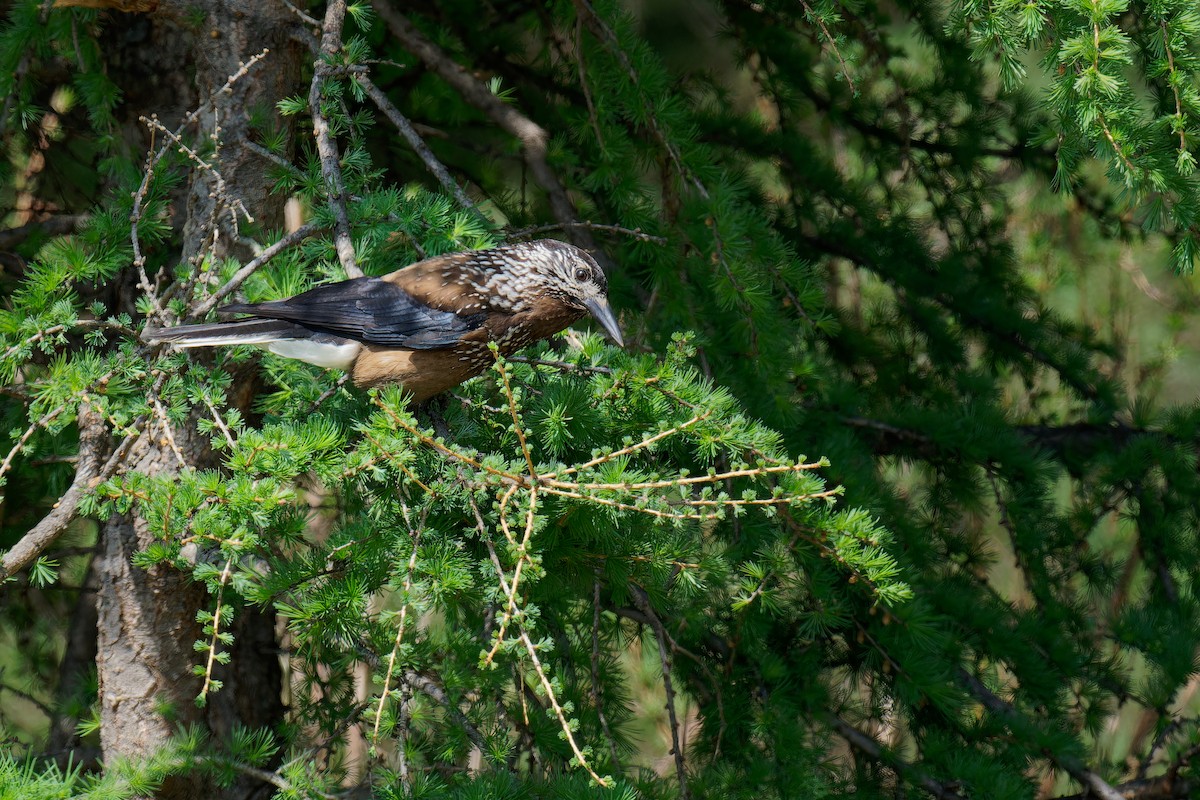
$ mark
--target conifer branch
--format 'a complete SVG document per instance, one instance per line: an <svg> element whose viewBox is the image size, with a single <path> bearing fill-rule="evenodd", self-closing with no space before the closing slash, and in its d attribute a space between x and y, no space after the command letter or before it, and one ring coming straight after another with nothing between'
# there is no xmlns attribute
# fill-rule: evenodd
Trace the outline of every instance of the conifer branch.
<svg viewBox="0 0 1200 800"><path fill-rule="evenodd" d="M856 728L838 716L830 714L826 719L827 723L856 750L894 771L898 774L914 783L940 800L966 800L949 785L935 780L913 765L887 750L872 737Z"/></svg>
<svg viewBox="0 0 1200 800"><path fill-rule="evenodd" d="M218 661L218 648L223 638L229 635L221 631L222 617L226 607L224 596L226 588L233 575L232 570L234 560L231 555L227 560L218 578L218 589L214 610L211 615L210 632L210 639L207 646L207 654L206 661L203 671L203 683L197 698L197 703L202 705L206 703L210 691L215 691L220 685L213 683L213 672Z"/></svg>
<svg viewBox="0 0 1200 800"><path fill-rule="evenodd" d="M817 14L805 0L799 0L810 21L815 22L835 55L841 67L841 72L852 94L857 95L858 91L855 87L846 61L838 47L836 38L830 32L823 17Z"/></svg>
<svg viewBox="0 0 1200 800"><path fill-rule="evenodd" d="M228 426L225 422L221 414L216 407L209 396L206 393L203 397L203 401L210 413L210 417L221 432L227 444L230 448L234 447L236 443Z"/></svg>
<svg viewBox="0 0 1200 800"><path fill-rule="evenodd" d="M412 124L376 85L364 74L355 75L355 80L361 85L367 95L392 123L401 135L426 166L428 170L438 181L445 191L453 196L461 207L476 214L486 224L487 220L450 174L446 167L440 162L414 128Z"/></svg>
<svg viewBox="0 0 1200 800"><path fill-rule="evenodd" d="M67 404L63 403L46 413L30 424L14 444L5 458L0 464L0 480L6 474L16 456L24 447L28 441L38 429L46 427L67 408ZM7 494L0 495L0 504L4 504Z"/></svg>
<svg viewBox="0 0 1200 800"><path fill-rule="evenodd" d="M573 732L576 726L573 720L568 719L565 711L559 703L552 684L545 671L537 654L537 649L524 627L520 627L519 637L525 648L553 711L559 722L565 737L575 757L576 762L583 768L596 783L605 788L612 786L612 780L597 774L576 742Z"/></svg>
<svg viewBox="0 0 1200 800"><path fill-rule="evenodd" d="M71 485L60 497L53 510L34 526L11 548L0 559L0 581L6 580L25 568L59 537L74 518L79 504L86 493L103 481L111 477L125 465L125 460L136 443L142 440L144 433L127 436L107 460L103 460L103 451L107 443L107 431L99 414L85 404L80 406L78 417L80 425L80 453L75 477Z"/></svg>
<svg viewBox="0 0 1200 800"><path fill-rule="evenodd" d="M508 601L498 630L495 636L495 644L483 659L484 666L490 665L504 641L507 627L510 622L518 613L518 604L517 593L523 566L529 561L528 549L534 528L537 499L537 487L532 488L529 493L528 506L524 533L521 542L517 543L509 527L506 516L506 506L519 486L513 485L501 498L498 514L502 530L511 547L516 550L518 559L514 569L510 588L504 590Z"/></svg>
<svg viewBox="0 0 1200 800"><path fill-rule="evenodd" d="M610 728L604 708L603 691L600 669L601 586L598 568L597 575L593 582L593 617L591 635L591 653L590 662L591 692L594 707L609 749L613 766L619 773L621 770L621 762L617 752L616 741Z"/></svg>
<svg viewBox="0 0 1200 800"><path fill-rule="evenodd" d="M686 766L680 734L680 728L675 709L675 692L671 676L671 663L666 644L668 637L662 622L652 608L648 596L643 588L632 583L629 588L635 604L646 616L653 632L659 655L666 704L672 741L672 751L681 797L685 800L689 797Z"/></svg>
<svg viewBox="0 0 1200 800"><path fill-rule="evenodd" d="M320 225L313 223L303 225L265 248L254 258L242 267L224 284L199 304L188 316L195 318L203 317L230 294L237 290L244 282L281 252L298 244L310 236L323 230Z"/></svg>
<svg viewBox="0 0 1200 800"><path fill-rule="evenodd" d="M1046 755L1057 765L1069 774L1096 797L1102 800L1125 800L1124 796L1074 756L1065 753L1047 752ZM1022 715L1017 709L997 696L975 676L960 667L956 671L958 682L990 711L1010 724L1019 723L1021 728L1025 726L1020 721Z"/></svg>
<svg viewBox="0 0 1200 800"><path fill-rule="evenodd" d="M490 90L487 85L473 76L432 41L425 36L387 0L376 0L373 6L390 31L403 45L460 94L465 101L492 119L494 123L521 142L523 154L536 182L546 191L552 213L559 223L579 223L578 213L565 187L547 161L550 136L546 130L514 107L505 103ZM595 253L599 248L587 229L571 228L578 231L576 238L580 246Z"/></svg>
<svg viewBox="0 0 1200 800"><path fill-rule="evenodd" d="M405 669L403 676L406 684L417 689L438 703L463 731L474 746L482 752L488 752L487 740L478 729L467 717L450 699L443 688L431 678L411 669Z"/></svg>
<svg viewBox="0 0 1200 800"><path fill-rule="evenodd" d="M407 564L404 583L401 589L401 594L403 599L399 614L399 622L393 645L388 657L383 686L375 714L375 719L372 732L372 746L377 748L381 723L389 694L391 680L395 672L395 663L405 635L410 598L419 549L421 534L426 522L430 507L425 508L417 525L412 525L408 504L400 500L400 506L405 520L408 524L412 550ZM407 745L403 738L398 745L402 749Z"/></svg>
<svg viewBox="0 0 1200 800"><path fill-rule="evenodd" d="M327 191L329 206L335 220L334 243L341 265L348 278L362 277L364 273L357 265L347 208L347 194L339 162L340 158L338 146L322 104L322 88L342 47L341 35L346 11L346 0L329 0L322 28L319 59L315 65L308 98L318 155Z"/></svg>

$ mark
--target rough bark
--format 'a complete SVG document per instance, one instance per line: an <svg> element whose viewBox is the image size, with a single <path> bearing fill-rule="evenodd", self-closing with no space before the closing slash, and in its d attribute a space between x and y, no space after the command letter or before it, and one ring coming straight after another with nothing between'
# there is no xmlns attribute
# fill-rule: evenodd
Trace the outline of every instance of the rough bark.
<svg viewBox="0 0 1200 800"><path fill-rule="evenodd" d="M289 41L297 19L280 3L243 3L220 0L170 1L151 15L132 17L113 34L126 47L117 81L129 87L123 117L131 134L139 116L156 116L169 126L199 104L212 101L196 128L206 136L219 124L221 148L210 160L223 180L223 194L217 192L214 173L193 167L185 193L176 205L176 230L183 230L180 260L242 253L236 235L249 233L243 217L236 232L227 203L238 199L254 218L257 227L280 227L284 197L271 195L266 165L241 144L248 138L250 113L273 108L277 100L294 92L304 52ZM155 534L136 516L111 518L103 527L96 566L102 751L104 759L143 756L162 746L180 724L198 724L222 738L237 724L258 727L278 722L282 715L281 676L271 615L241 609L236 622L232 663L216 675L225 685L202 710L194 702L201 682L191 674L197 658L192 643L202 635L195 612L213 605L204 587L167 566L144 571L131 563L132 556L152 541ZM249 784L222 791L189 778L164 785L158 795L167 798L248 797L259 787ZM193 420L172 433L188 465L204 469L217 464ZM179 459L159 431L132 469L159 474L179 471ZM265 48L271 49L264 63L225 92L214 94L240 66ZM188 86L178 84L179 75L195 76Z"/></svg>

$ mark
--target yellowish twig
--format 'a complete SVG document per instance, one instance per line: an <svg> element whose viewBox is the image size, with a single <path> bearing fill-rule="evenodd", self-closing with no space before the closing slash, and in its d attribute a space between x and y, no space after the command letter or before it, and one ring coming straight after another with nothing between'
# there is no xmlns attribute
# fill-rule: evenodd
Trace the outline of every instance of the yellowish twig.
<svg viewBox="0 0 1200 800"><path fill-rule="evenodd" d="M562 475L574 474L594 467L607 462L633 453L646 448L657 442L681 432L711 415L712 411L706 411L694 416L686 422L661 432L620 450L606 453L580 465L563 470ZM555 477L554 472L546 477Z"/></svg>
<svg viewBox="0 0 1200 800"><path fill-rule="evenodd" d="M389 656L383 687L377 707L372 736L373 745L377 747L380 727L390 689L391 680L394 673L396 659L405 634L409 601L418 553L421 531L428 513L428 508L423 513L419 526L413 526L407 504L401 501L401 510L409 529L412 545L412 550L407 566L405 581L403 587L403 600L399 615L399 622L393 647Z"/></svg>
<svg viewBox="0 0 1200 800"><path fill-rule="evenodd" d="M215 668L217 649L219 645L221 614L225 607L223 599L224 591L232 575L233 556L231 556L226 562L219 579L219 585L212 622L212 632L209 645L203 684L199 694L201 700L206 699L212 684L212 675Z"/></svg>
<svg viewBox="0 0 1200 800"><path fill-rule="evenodd" d="M576 742L573 735L570 722L567 718L565 712L557 700L551 683L545 672L537 655L536 648L525 630L521 629L519 636L524 645L548 699L579 765L585 769L591 778L604 788L612 785L611 779L599 776L592 768Z"/></svg>
<svg viewBox="0 0 1200 800"><path fill-rule="evenodd" d="M493 646L484 659L484 666L490 665L503 643L507 627L516 614L518 601L516 595L524 564L528 561L527 550L534 528L537 497L537 486L531 489L524 534L521 543L517 545L508 527L505 511L508 502L518 487L513 485L502 498L499 512L502 528L510 544L518 549L518 558L510 588L506 591L508 602L497 633Z"/></svg>

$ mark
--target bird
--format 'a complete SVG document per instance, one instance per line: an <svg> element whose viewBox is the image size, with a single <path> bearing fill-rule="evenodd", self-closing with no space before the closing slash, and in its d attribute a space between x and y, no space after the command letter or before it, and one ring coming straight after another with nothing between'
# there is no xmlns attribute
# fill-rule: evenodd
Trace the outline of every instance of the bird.
<svg viewBox="0 0 1200 800"><path fill-rule="evenodd" d="M595 259L584 250L557 240L545 239L430 257L380 277L361 277L319 286L289 299L224 305L216 312L249 315L229 321L148 329L141 336L147 343L168 343L184 348L248 344L260 346L274 353L323 367L346 370L360 389L399 383L417 405L485 371L495 360L488 344L495 343L504 357L555 334L590 313L618 346L624 346L621 330L607 299L607 278Z"/></svg>

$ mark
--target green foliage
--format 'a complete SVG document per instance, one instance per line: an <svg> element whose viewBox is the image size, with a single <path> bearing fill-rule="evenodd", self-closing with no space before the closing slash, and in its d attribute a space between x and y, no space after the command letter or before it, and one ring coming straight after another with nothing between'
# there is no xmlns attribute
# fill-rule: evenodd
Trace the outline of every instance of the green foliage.
<svg viewBox="0 0 1200 800"><path fill-rule="evenodd" d="M94 778L0 761L0 774L30 796L128 797L193 771L224 785L262 769L283 798L333 791L352 773L382 797L671 797L754 797L1029 796L1051 782L1065 795L1082 783L1191 779L1197 735L1198 430L1188 333L1196 303L1180 282L1164 308L1103 284L1148 286L1159 253L1187 272L1198 248L1194 150L1199 13L1188 1L870 5L865 3L715 4L711 32L686 3L555 2L494 7L448 0L411 21L494 96L547 131L546 164L601 243L630 349L576 331L506 360L433 406L414 413L400 389L360 393L318 368L244 348L186 355L139 344L140 317L185 318L247 263L225 251L182 255L170 213L190 161L163 154L146 182L112 161L106 200L77 235L37 245L0 320L6 491L38 498L3 531L11 545L67 490L80 413L97 412L116 447L147 434L169 466L119 470L87 487L79 509L88 518L136 514L153 540L134 558L139 569L181 571L208 589L208 606L192 609L196 702L211 707L236 654L235 622L262 607L284 622L291 706L276 732L238 730L221 745L190 728L142 764L113 763ZM319 100L338 140L357 264L380 275L423 257L497 243L521 226L572 228L508 133L394 37L367 5L351 5L343 50L327 60ZM10 152L25 153L46 106L32 77L73 39L82 43L68 83L97 137L107 137L123 107L91 35L105 17L17 2L0 39ZM94 532L78 530L12 580L0 630L10 637L36 623L36 649L3 643L37 690L4 676L0 688L51 704L56 641L31 611L46 593L82 585ZM336 223L311 137L307 85L274 105L296 130L256 118L265 171L325 229ZM330 236L316 235L274 256L238 289L250 302L287 296L345 275ZM419 129L482 214L430 189L424 166L374 111L356 71L365 69ZM363 732L369 769L353 772L349 728ZM171 436L209 446L214 456L193 465ZM97 291L118 278L138 287L132 299ZM100 718L75 709L81 735L95 737ZM131 266L135 197L142 264ZM1135 349L1154 330L1164 343L1157 354ZM186 131L190 146L207 147L207 131Z"/></svg>
<svg viewBox="0 0 1200 800"><path fill-rule="evenodd" d="M1023 55L1040 53L1044 65L1057 71L1045 92L1052 118L1038 138L1048 141L1055 136L1058 167L1056 179L1063 188L1072 188L1088 156L1105 164L1110 181L1124 188L1124 204L1138 215L1149 230L1164 231L1175 241L1174 264L1179 272L1191 272L1195 264L1195 238L1200 228L1200 197L1192 177L1196 166L1193 150L1200 117L1200 96L1196 89L1197 43L1200 38L1200 15L1194 3L1180 0L1139 4L1135 10L1127 0L1100 0L1056 5L1018 2L959 4L950 28L968 32L977 60L996 56L1005 89L1019 90L1026 73Z"/></svg>

